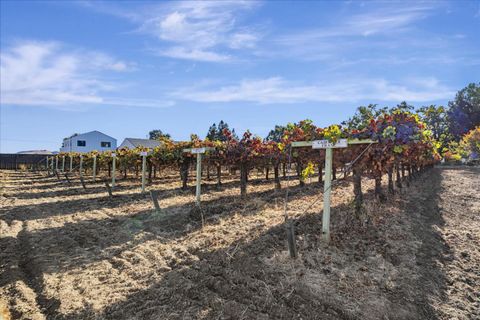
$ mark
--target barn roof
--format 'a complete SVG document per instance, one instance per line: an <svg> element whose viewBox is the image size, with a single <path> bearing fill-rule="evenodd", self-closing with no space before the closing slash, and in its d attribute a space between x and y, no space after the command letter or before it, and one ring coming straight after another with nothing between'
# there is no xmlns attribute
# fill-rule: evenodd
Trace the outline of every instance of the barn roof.
<svg viewBox="0 0 480 320"><path fill-rule="evenodd" d="M127 141L131 143L134 147L138 147L142 146L144 147L153 149L154 148L160 146L161 142L157 140L144 139L134 138L125 138L124 142L122 142L122 145Z"/></svg>

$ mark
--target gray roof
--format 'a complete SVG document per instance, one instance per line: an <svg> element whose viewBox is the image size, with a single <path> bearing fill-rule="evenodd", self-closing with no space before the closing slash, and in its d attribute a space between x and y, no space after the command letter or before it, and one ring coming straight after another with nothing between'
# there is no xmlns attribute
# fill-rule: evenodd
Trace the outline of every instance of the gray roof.
<svg viewBox="0 0 480 320"><path fill-rule="evenodd" d="M83 133L79 134L81 133L75 133L70 136L63 139L63 140L67 140L77 136L80 136L88 134L93 133L95 132L110 138L114 139L114 138L104 133L97 130L92 130L94 131L91 131Z"/></svg>
<svg viewBox="0 0 480 320"><path fill-rule="evenodd" d="M154 148L160 146L161 142L157 140L144 139L132 138L125 138L124 142L121 143L123 144L127 141L131 143L134 147L138 147L142 146L144 147L153 149Z"/></svg>
<svg viewBox="0 0 480 320"><path fill-rule="evenodd" d="M27 151L21 151L16 153L19 154L42 154L47 155L54 154L54 152L47 150L29 150Z"/></svg>

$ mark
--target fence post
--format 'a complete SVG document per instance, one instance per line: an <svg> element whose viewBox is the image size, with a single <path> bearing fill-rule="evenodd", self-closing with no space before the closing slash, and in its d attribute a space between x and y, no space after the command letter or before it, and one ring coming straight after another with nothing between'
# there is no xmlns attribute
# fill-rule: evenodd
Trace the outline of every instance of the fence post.
<svg viewBox="0 0 480 320"><path fill-rule="evenodd" d="M62 167L61 172L63 173L65 170L65 156L63 156L62 161Z"/></svg>
<svg viewBox="0 0 480 320"><path fill-rule="evenodd" d="M69 172L72 172L73 168L73 156L71 155L69 155L70 159L70 163Z"/></svg>
<svg viewBox="0 0 480 320"><path fill-rule="evenodd" d="M80 164L79 169L80 177L83 177L83 157L84 156L80 155Z"/></svg>
<svg viewBox="0 0 480 320"><path fill-rule="evenodd" d="M145 191L145 183L146 163L146 152L142 153L142 193L146 192Z"/></svg>
<svg viewBox="0 0 480 320"><path fill-rule="evenodd" d="M202 154L198 152L197 156L196 175L196 205L199 206L200 206L201 188L201 170Z"/></svg>
<svg viewBox="0 0 480 320"><path fill-rule="evenodd" d="M115 186L116 170L116 155L114 152L112 155L112 184L111 188L113 189Z"/></svg>
<svg viewBox="0 0 480 320"><path fill-rule="evenodd" d="M97 158L96 155L94 155L93 160L93 182L97 181L96 180L96 162Z"/></svg>
<svg viewBox="0 0 480 320"><path fill-rule="evenodd" d="M288 247L291 259L292 258L297 258L297 253L295 240L295 236L294 227L292 219L287 219L286 223L287 235L287 239Z"/></svg>
<svg viewBox="0 0 480 320"><path fill-rule="evenodd" d="M113 196L112 190L106 179L104 182L108 193L110 198L114 197Z"/></svg>
<svg viewBox="0 0 480 320"><path fill-rule="evenodd" d="M58 171L58 156L56 156L55 159L55 171Z"/></svg>
<svg viewBox="0 0 480 320"><path fill-rule="evenodd" d="M156 211L158 213L162 212L161 211L161 209L159 205L158 198L158 192L155 190L150 190L150 194Z"/></svg>
<svg viewBox="0 0 480 320"><path fill-rule="evenodd" d="M324 194L323 214L322 221L322 231L323 239L328 242L330 241L330 204L331 186L332 172L333 148L326 148L325 165L325 171Z"/></svg>
<svg viewBox="0 0 480 320"><path fill-rule="evenodd" d="M86 188L85 182L83 176L80 176L80 179L83 189L87 189Z"/></svg>

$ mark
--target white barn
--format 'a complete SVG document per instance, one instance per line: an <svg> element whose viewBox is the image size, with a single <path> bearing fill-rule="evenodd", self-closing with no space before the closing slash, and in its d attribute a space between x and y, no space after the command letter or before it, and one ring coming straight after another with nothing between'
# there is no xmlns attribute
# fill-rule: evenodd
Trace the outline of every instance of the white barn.
<svg viewBox="0 0 480 320"><path fill-rule="evenodd" d="M75 134L69 137L63 139L62 147L60 148L60 152L89 152L94 150L101 151L115 150L117 146L117 140L97 130L81 134Z"/></svg>
<svg viewBox="0 0 480 320"><path fill-rule="evenodd" d="M153 149L161 145L161 142L158 140L145 139L133 138L125 138L121 145L120 144L119 148L124 148L133 149L137 147L145 147L151 149Z"/></svg>

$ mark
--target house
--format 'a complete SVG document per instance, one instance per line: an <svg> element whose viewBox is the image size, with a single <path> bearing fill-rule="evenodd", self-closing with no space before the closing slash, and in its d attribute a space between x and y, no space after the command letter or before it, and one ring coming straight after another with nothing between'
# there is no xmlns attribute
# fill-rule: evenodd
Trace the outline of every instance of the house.
<svg viewBox="0 0 480 320"><path fill-rule="evenodd" d="M101 151L115 150L117 145L117 141L116 139L98 131L92 131L87 133L79 134L74 134L71 136L63 139L62 147L60 148L60 152L89 152L94 150Z"/></svg>
<svg viewBox="0 0 480 320"><path fill-rule="evenodd" d="M120 144L119 148L124 148L133 149L140 146L152 149L161 145L161 142L157 140L144 139L132 138L125 138L121 145Z"/></svg>

